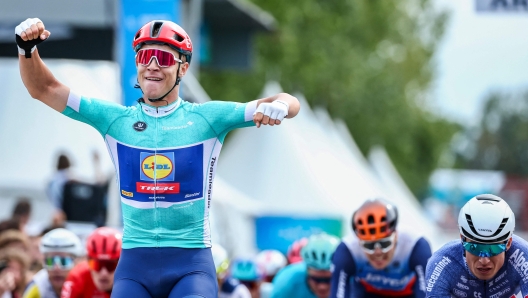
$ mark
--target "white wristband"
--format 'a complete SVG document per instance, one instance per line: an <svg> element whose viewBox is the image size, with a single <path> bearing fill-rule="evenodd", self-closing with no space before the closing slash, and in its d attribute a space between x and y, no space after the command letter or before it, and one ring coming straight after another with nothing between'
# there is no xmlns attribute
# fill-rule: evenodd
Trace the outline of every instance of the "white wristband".
<svg viewBox="0 0 528 298"><path fill-rule="evenodd" d="M21 48L17 45L19 55L25 55L25 50ZM31 54L32 53L36 50L36 46L33 46L31 50Z"/></svg>

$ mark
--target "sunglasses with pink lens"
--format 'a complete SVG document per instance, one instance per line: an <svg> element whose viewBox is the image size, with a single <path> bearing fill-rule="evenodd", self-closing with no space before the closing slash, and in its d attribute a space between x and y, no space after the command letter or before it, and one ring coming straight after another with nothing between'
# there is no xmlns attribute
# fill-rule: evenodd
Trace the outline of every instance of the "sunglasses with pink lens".
<svg viewBox="0 0 528 298"><path fill-rule="evenodd" d="M137 52L136 57L136 64L139 64L143 66L148 66L152 59L155 59L160 67L169 67L175 65L177 61L177 63L182 63L182 60L178 59L171 53L167 51L158 49L142 49Z"/></svg>

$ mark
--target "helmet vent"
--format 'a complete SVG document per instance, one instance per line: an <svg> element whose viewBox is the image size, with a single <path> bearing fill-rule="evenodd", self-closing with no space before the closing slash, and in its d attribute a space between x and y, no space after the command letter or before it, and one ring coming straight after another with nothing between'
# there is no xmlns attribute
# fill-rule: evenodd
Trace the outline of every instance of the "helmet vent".
<svg viewBox="0 0 528 298"><path fill-rule="evenodd" d="M376 233L376 229L374 228L370 228L369 231L370 234L374 235Z"/></svg>
<svg viewBox="0 0 528 298"><path fill-rule="evenodd" d="M317 261L317 255L313 250L312 253L313 260Z"/></svg>
<svg viewBox="0 0 528 298"><path fill-rule="evenodd" d="M482 235L477 232L475 228L470 215L465 213L467 222L471 230L475 235L482 236ZM492 237L496 236L501 233L508 221L508 218L503 218L502 222L501 223L498 228L493 235L487 237ZM502 239L503 237L499 238Z"/></svg>
<svg viewBox="0 0 528 298"><path fill-rule="evenodd" d="M154 22L151 29L151 37L155 38L158 37L160 31L163 24L163 22Z"/></svg>
<svg viewBox="0 0 528 298"><path fill-rule="evenodd" d="M374 217L373 215L369 215L367 219L368 223L368 224L372 224L375 223Z"/></svg>
<svg viewBox="0 0 528 298"><path fill-rule="evenodd" d="M182 42L184 41L184 37L181 36L177 34L174 34L174 39L178 41L178 42Z"/></svg>
<svg viewBox="0 0 528 298"><path fill-rule="evenodd" d="M476 199L480 201L487 201L500 202L500 200L501 199L490 196L486 195L479 195L481 196L477 196Z"/></svg>
<svg viewBox="0 0 528 298"><path fill-rule="evenodd" d="M140 37L141 33L142 30L139 30L134 38L134 40L138 39Z"/></svg>
<svg viewBox="0 0 528 298"><path fill-rule="evenodd" d="M97 253L97 250L95 241L92 240L91 243L93 253Z"/></svg>

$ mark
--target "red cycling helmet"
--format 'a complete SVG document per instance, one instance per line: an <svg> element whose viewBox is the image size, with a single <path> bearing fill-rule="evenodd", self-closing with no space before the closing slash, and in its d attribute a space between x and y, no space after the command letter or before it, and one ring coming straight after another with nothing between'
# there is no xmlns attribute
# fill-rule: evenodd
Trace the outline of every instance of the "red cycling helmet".
<svg viewBox="0 0 528 298"><path fill-rule="evenodd" d="M178 25L172 21L162 20L154 20L144 25L136 34L133 40L133 48L136 53L144 44L162 44L167 45L178 52L186 56L187 62L190 63L192 55L192 43L188 34Z"/></svg>
<svg viewBox="0 0 528 298"><path fill-rule="evenodd" d="M398 219L398 214L396 206L381 199L370 199L362 204L357 211L355 211L352 217L352 229L360 240L367 241L375 241L390 236L395 231Z"/></svg>
<svg viewBox="0 0 528 298"><path fill-rule="evenodd" d="M119 259L121 253L122 241L122 236L120 232L112 228L108 227L100 227L93 231L89 236L86 241L87 254L89 258L104 260L110 260Z"/></svg>
<svg viewBox="0 0 528 298"><path fill-rule="evenodd" d="M298 240L293 243L289 248L287 254L287 258L288 264L291 264L299 262L303 260L303 259L301 255L301 250L308 242L308 238L305 237Z"/></svg>

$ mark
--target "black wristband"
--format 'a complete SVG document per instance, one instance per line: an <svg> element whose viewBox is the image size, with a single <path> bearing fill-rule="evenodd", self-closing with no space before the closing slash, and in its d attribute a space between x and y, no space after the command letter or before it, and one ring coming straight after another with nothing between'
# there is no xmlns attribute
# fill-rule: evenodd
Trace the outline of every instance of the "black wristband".
<svg viewBox="0 0 528 298"><path fill-rule="evenodd" d="M25 51L25 57L27 58L31 58L31 49L38 44L39 44L44 41L39 37L36 39L24 41L18 34L15 34L16 38L16 41L17 45Z"/></svg>

